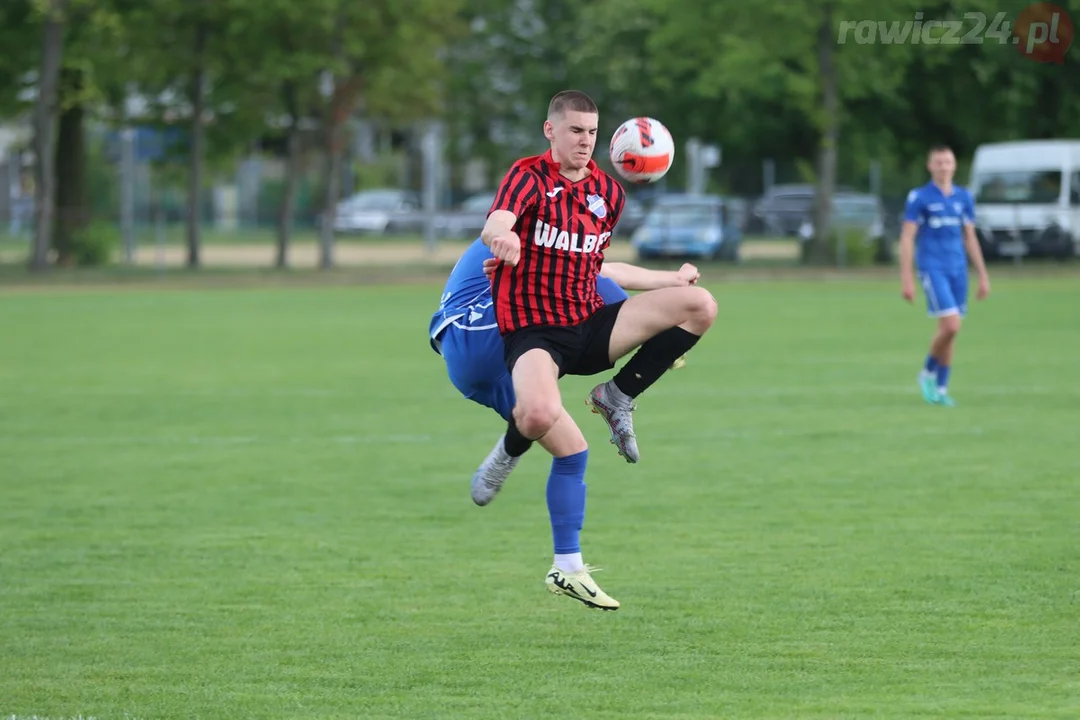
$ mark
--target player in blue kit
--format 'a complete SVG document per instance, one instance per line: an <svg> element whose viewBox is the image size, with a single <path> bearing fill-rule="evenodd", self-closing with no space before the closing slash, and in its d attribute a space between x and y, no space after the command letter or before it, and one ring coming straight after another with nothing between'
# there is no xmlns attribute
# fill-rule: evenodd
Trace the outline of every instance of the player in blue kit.
<svg viewBox="0 0 1080 720"><path fill-rule="evenodd" d="M902 295L909 303L914 299L916 273L925 295L930 316L937 318L937 329L919 377L919 384L924 398L928 403L951 407L956 404L948 392L955 340L967 309L969 259L978 274L977 298L983 300L990 292L989 278L975 231L973 201L967 189L952 184L957 160L948 146L935 146L929 151L927 165L932 181L910 191L907 197L899 248Z"/></svg>
<svg viewBox="0 0 1080 720"><path fill-rule="evenodd" d="M505 363L504 344L495 319L489 272L497 262L488 248L479 238L469 246L453 268L444 289L439 308L432 316L429 328L431 347L444 358L450 381L466 398L494 410L505 420L509 421L515 402L513 384ZM677 271L657 271L617 262L605 262L596 289L607 305L627 299L626 290L643 291L665 287L678 287L695 284L700 275L693 265L685 264Z"/></svg>

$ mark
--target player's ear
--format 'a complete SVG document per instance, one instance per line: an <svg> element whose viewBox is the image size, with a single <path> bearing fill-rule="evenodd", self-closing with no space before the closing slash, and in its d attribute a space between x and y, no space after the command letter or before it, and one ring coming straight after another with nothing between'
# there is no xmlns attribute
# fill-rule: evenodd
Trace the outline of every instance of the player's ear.
<svg viewBox="0 0 1080 720"><path fill-rule="evenodd" d="M545 120L543 127L543 130L545 138L550 141L554 141L554 128L553 123L549 120Z"/></svg>

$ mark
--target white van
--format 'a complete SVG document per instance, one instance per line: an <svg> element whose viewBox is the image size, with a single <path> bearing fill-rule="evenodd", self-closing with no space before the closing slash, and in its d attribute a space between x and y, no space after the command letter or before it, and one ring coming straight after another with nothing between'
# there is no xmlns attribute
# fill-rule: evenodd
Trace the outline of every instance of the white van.
<svg viewBox="0 0 1080 720"><path fill-rule="evenodd" d="M983 251L988 257L1021 255L1067 257L1080 254L1080 140L1024 140L980 145L975 151L969 186L975 203L978 234Z"/></svg>

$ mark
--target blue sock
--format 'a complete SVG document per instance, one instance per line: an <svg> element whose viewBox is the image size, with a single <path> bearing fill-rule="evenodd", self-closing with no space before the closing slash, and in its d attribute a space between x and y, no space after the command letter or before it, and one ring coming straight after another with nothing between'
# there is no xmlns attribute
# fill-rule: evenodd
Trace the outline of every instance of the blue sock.
<svg viewBox="0 0 1080 720"><path fill-rule="evenodd" d="M553 536L555 555L580 553L580 533L585 519L586 487L584 479L588 456L588 450L574 455L553 459L547 486L547 501Z"/></svg>
<svg viewBox="0 0 1080 720"><path fill-rule="evenodd" d="M945 365L939 365L937 375L938 388L942 390L947 389L950 372L950 367Z"/></svg>
<svg viewBox="0 0 1080 720"><path fill-rule="evenodd" d="M931 374L935 374L939 367L937 359L932 356L933 355L928 355L925 362L924 369L926 373Z"/></svg>

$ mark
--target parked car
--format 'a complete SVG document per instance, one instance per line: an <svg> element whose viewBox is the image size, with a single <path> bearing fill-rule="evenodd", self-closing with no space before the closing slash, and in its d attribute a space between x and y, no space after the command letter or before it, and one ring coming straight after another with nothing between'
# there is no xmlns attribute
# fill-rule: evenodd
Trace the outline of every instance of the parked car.
<svg viewBox="0 0 1080 720"><path fill-rule="evenodd" d="M485 192L470 196L464 201L456 209L440 213L436 223L438 233L443 236L454 239L474 239L478 237L484 226L490 208L495 198L495 192Z"/></svg>
<svg viewBox="0 0 1080 720"><path fill-rule="evenodd" d="M976 150L971 172L970 187L974 196L977 234L984 255L987 259L1038 256L1066 259L1080 254L1080 140L1023 140L980 145Z"/></svg>
<svg viewBox="0 0 1080 720"><path fill-rule="evenodd" d="M875 246L875 261L888 264L892 258L893 237L886 234L886 213L882 200L871 194L849 192L835 194L832 199L832 211L830 222L834 230L843 230L853 228L865 232L864 243ZM814 235L813 217L806 219L800 229L799 234L802 241L809 241Z"/></svg>
<svg viewBox="0 0 1080 720"><path fill-rule="evenodd" d="M860 193L839 193L833 196L831 222L834 227L862 227L866 229L868 240L876 242L884 237L886 220L884 207L880 199L873 195ZM811 213L804 221L799 230L799 236L805 239L813 236L813 218Z"/></svg>
<svg viewBox="0 0 1080 720"><path fill-rule="evenodd" d="M661 257L681 257L725 260L737 263L742 236L738 227L729 220L725 199L715 195L666 195L658 198L645 217L641 225L632 235L631 244L641 259Z"/></svg>
<svg viewBox="0 0 1080 720"><path fill-rule="evenodd" d="M374 233L379 234L413 232L420 232L423 228L423 217L420 213L420 202L416 193L408 190L394 189L374 189L360 192L342 201L337 205L334 221L334 231L344 233Z"/></svg>
<svg viewBox="0 0 1080 720"><path fill-rule="evenodd" d="M815 187L811 184L778 184L771 187L754 206L753 214L764 226L764 230L767 234L783 236L797 236L802 226L813 214ZM850 193L853 189L842 186L836 188L836 193Z"/></svg>

